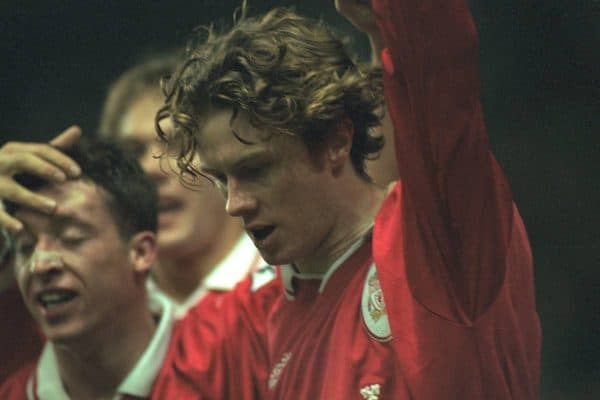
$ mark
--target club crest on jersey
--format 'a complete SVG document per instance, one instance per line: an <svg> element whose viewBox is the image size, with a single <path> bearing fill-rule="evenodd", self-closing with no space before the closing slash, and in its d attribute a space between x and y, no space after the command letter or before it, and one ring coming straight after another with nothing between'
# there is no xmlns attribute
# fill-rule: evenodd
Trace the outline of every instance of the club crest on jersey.
<svg viewBox="0 0 600 400"><path fill-rule="evenodd" d="M391 330L389 324L386 308L380 283L374 263L370 268L367 274L365 283L363 289L361 303L361 311L364 323L371 336L377 340L384 341L391 339Z"/></svg>
<svg viewBox="0 0 600 400"><path fill-rule="evenodd" d="M380 384L373 384L364 387L360 389L360 393L365 400L379 400L380 392Z"/></svg>

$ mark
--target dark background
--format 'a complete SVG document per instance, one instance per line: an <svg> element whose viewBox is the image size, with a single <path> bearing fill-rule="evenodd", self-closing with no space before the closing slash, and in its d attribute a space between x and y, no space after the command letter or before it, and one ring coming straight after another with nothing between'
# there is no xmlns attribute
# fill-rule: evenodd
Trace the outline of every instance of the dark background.
<svg viewBox="0 0 600 400"><path fill-rule="evenodd" d="M492 145L507 174L529 232L535 258L538 307L544 330L542 399L600 399L600 288L598 187L596 176L599 119L600 19L600 1L472 0L471 5L480 33L484 109ZM184 44L195 26L215 19L229 23L232 10L241 2L232 0L158 1L28 1L1 0L0 8L0 143L10 140L47 140L72 123L79 123L88 133L95 130L99 112L108 84L127 67L148 52ZM251 10L263 11L274 5L296 5L297 9L313 16L320 16L335 25L342 34L354 35L355 49L366 57L368 44L337 14L329 0L268 1L250 0Z"/></svg>

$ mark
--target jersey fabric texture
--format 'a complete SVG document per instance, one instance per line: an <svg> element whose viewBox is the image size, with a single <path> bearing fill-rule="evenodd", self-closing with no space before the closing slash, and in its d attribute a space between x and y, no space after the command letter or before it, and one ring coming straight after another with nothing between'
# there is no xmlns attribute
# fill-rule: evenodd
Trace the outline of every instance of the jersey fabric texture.
<svg viewBox="0 0 600 400"><path fill-rule="evenodd" d="M208 297L189 310L185 318L177 322L167 358L156 384L157 398L212 400L228 399L245 400L261 400L266 398L266 384L268 372L268 359L265 333L267 317L274 302L281 294L281 281L276 279L273 267L265 266L237 285L234 290L218 297Z"/></svg>

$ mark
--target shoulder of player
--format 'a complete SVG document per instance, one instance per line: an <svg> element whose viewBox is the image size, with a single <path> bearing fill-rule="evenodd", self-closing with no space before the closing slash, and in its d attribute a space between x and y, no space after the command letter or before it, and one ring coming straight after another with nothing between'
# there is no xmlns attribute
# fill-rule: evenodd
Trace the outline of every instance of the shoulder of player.
<svg viewBox="0 0 600 400"><path fill-rule="evenodd" d="M31 362L12 373L0 386L0 398L4 400L21 400L29 398L28 394L28 387L33 381L33 376L37 363L38 362Z"/></svg>
<svg viewBox="0 0 600 400"><path fill-rule="evenodd" d="M227 330L239 325L242 320L247 323L254 323L251 321L264 321L273 303L282 293L280 280L275 267L269 266L259 268L236 285L233 290L213 295L209 294L190 309L184 318L177 322L176 329L195 330L209 329L214 330L226 330L226 333L232 333Z"/></svg>
<svg viewBox="0 0 600 400"><path fill-rule="evenodd" d="M178 379L185 377L203 386L202 390L209 390L216 383L208 379L215 373L227 373L227 367L224 362L232 357L245 357L254 360L261 356L264 346L267 317L271 304L281 292L280 284L274 273L272 278L265 281L262 285L254 286L256 272L242 281L231 291L208 297L199 302L181 319L175 324L164 368L168 369L173 365L177 365ZM271 273L267 271L257 271L258 275Z"/></svg>

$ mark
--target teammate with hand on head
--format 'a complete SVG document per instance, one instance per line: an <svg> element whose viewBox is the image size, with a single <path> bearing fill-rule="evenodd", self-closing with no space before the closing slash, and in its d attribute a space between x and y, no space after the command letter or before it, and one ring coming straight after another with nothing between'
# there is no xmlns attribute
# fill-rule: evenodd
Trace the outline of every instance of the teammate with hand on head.
<svg viewBox="0 0 600 400"><path fill-rule="evenodd" d="M157 293L147 291L146 279L156 258L157 194L152 181L134 160L113 144L83 138L64 152L84 170L81 177L53 184L33 174L19 175L17 182L32 193L53 199L58 204L51 215L10 201L10 211L23 225L15 240L15 273L23 299L47 340L39 361L27 365L15 373L0 386L0 399L20 399L26 398L44 400L67 399L139 398L156 399L214 399L229 398L253 400L264 398L266 387L266 360L264 326L267 311L280 287L270 278L262 285L248 278L216 301L200 301L181 319L176 318L173 303Z"/></svg>
<svg viewBox="0 0 600 400"><path fill-rule="evenodd" d="M15 236L15 275L23 299L47 340L39 361L20 370L0 388L0 397L7 399L112 398L116 395L150 398L170 341L173 317L169 304L159 299L153 300L154 312L149 309L145 280L156 256L156 189L136 163L111 144L81 139L67 150L67 155L83 169L83 176L65 181L65 176L54 183L31 173L18 174L15 181L31 195L49 197L56 205L50 214L23 205L23 196L17 202L7 201L7 206L22 226Z"/></svg>

